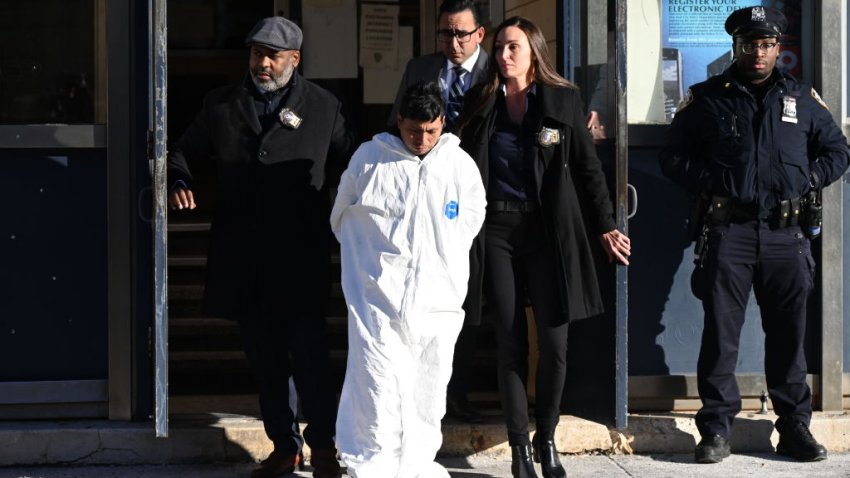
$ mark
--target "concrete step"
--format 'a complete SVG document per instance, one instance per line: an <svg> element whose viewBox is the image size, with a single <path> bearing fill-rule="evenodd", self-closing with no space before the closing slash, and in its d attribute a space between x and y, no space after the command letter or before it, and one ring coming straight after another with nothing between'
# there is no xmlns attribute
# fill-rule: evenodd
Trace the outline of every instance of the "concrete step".
<svg viewBox="0 0 850 478"><path fill-rule="evenodd" d="M173 367L176 365L180 369L204 369L214 363L227 368L242 368L243 364L247 365L247 358L242 350L219 350L205 351L194 350L190 351L169 351L169 360ZM343 350L330 350L329 354L331 362L339 362L344 363L347 356L347 351Z"/></svg>
<svg viewBox="0 0 850 478"><path fill-rule="evenodd" d="M169 340L169 351L201 350L205 351L216 350L241 350L243 346L238 323L230 320L210 318L170 318L168 330Z"/></svg>
<svg viewBox="0 0 850 478"><path fill-rule="evenodd" d="M207 221L195 221L177 222L169 221L168 226L168 232L176 234L197 233L209 233L211 229L211 222Z"/></svg>
<svg viewBox="0 0 850 478"><path fill-rule="evenodd" d="M0 463L6 466L17 465L73 464L78 465L108 464L113 465L200 463L260 461L271 452L272 444L266 437L260 420L252 416L222 412L210 407L200 414L171 414L169 438L156 438L152 423L96 421L17 421L0 423ZM568 416L562 416L555 438L557 448L564 454L629 454L634 453L691 454L698 438L692 414L677 413L649 415L631 414L627 430L616 430L599 423ZM486 424L472 425L444 420L441 456L459 456L507 458L510 452L501 415L491 415ZM775 416L743 412L736 419L732 444L733 454L771 452L779 437L772 427ZM811 426L813 434L831 452L850 452L850 418L847 413L814 413Z"/></svg>
<svg viewBox="0 0 850 478"><path fill-rule="evenodd" d="M240 330L238 323L230 320L217 318L191 317L187 318L169 318L169 349L173 351L192 351L241 350L243 346ZM345 317L331 316L326 318L329 345L331 349L338 348L343 350L347 349L347 321Z"/></svg>
<svg viewBox="0 0 850 478"><path fill-rule="evenodd" d="M189 268L187 267L196 268L205 268L207 264L207 255L173 255L169 254L168 261L168 267L171 268L176 267Z"/></svg>
<svg viewBox="0 0 850 478"><path fill-rule="evenodd" d="M168 297L169 301L175 300L194 301L202 301L205 287L204 287L203 283L197 284L181 284L170 282L168 285Z"/></svg>
<svg viewBox="0 0 850 478"><path fill-rule="evenodd" d="M190 282L169 282L168 287L168 297L169 301L173 299L202 301L204 292L203 278L201 280ZM331 283L331 291L330 300L344 300L341 283L337 282ZM171 278L171 271L169 275Z"/></svg>

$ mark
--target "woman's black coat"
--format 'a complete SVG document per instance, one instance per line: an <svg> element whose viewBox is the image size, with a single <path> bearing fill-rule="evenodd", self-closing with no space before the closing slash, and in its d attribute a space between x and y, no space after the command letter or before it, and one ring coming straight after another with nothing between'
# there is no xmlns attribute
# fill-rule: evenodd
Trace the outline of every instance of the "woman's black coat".
<svg viewBox="0 0 850 478"><path fill-rule="evenodd" d="M601 164L596 155L593 140L588 132L578 90L573 88L553 87L536 84L536 94L529 96L530 100L539 102L539 108L529 108L529 111L538 111L540 116L533 121L535 134L544 127L558 130L561 142L545 147L535 141L533 172L536 192L544 219L548 238L554 246L563 314L565 322L600 315L604 311L588 234L595 237L617 228L613 216L613 209ZM477 161L484 184L488 185L489 145L494 129L496 113L495 102L498 91L484 104L476 109L483 85L479 85L467 93L465 103L470 109L464 113L469 119L461 132L461 146ZM473 324L480 323L483 287L485 236L483 229L473 243L470 261L470 282L466 305L467 319ZM589 223L586 227L584 217Z"/></svg>

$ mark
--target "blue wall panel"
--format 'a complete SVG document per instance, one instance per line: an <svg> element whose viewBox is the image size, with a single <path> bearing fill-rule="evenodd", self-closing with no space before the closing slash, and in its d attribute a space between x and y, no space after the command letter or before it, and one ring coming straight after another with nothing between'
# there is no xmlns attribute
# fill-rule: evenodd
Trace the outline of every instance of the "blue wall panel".
<svg viewBox="0 0 850 478"><path fill-rule="evenodd" d="M1 150L0 155L0 294L0 381L102 379L107 377L106 163L104 150L45 151L19 150Z"/></svg>

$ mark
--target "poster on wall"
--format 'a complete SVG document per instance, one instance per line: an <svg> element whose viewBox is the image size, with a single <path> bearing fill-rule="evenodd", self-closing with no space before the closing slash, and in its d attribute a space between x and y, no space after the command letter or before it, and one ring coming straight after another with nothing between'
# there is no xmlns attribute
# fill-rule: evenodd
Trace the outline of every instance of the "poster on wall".
<svg viewBox="0 0 850 478"><path fill-rule="evenodd" d="M399 5L375 4L362 4L361 9L359 64L364 68L391 69L398 69L399 9Z"/></svg>
<svg viewBox="0 0 850 478"><path fill-rule="evenodd" d="M781 38L782 45L777 66L800 78L802 67L800 60L801 44L801 0L777 1L751 0L662 0L662 74L665 103L664 107L666 119L671 120L682 94L692 85L724 71L732 62L732 38L726 33L724 25L729 14L738 9L754 6L764 6L778 8L783 11L789 22L789 29Z"/></svg>
<svg viewBox="0 0 850 478"><path fill-rule="evenodd" d="M402 25L399 29L399 56L398 67L394 69L381 69L363 68L363 104L393 104L402 77L407 63L413 56L413 27Z"/></svg>
<svg viewBox="0 0 850 478"><path fill-rule="evenodd" d="M358 76L356 57L357 27L356 18L357 6L355 0L314 0L304 3L302 8L304 40L303 59L303 72L305 77L315 79L354 78ZM334 61L326 60L334 57Z"/></svg>

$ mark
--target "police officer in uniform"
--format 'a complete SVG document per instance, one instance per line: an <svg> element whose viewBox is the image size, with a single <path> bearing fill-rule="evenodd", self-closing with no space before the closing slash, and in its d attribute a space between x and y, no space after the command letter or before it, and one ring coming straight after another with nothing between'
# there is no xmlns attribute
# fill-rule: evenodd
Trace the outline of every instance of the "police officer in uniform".
<svg viewBox="0 0 850 478"><path fill-rule="evenodd" d="M703 335L698 364L698 389L703 404L695 419L702 438L695 450L695 460L701 463L717 463L730 454L729 439L734 418L742 406L735 376L739 340L750 290L754 289L765 333L765 368L768 390L778 419L775 425L780 437L776 452L803 461L824 460L828 452L810 433L811 393L805 381L807 370L804 351L807 299L813 287L814 265L809 241L819 233L818 192L841 177L850 162L847 142L814 88L775 68L780 49L779 40L788 23L780 10L753 6L732 12L724 26L732 37L735 61L725 72L693 86L680 105L666 137L660 160L664 174L696 196L706 198L693 292L702 300L705 314Z"/></svg>
<svg viewBox="0 0 850 478"><path fill-rule="evenodd" d="M274 444L274 452L251 474L252 478L275 477L290 473L301 464L301 450L305 440L310 447L314 478L338 478L341 474L334 446L336 406L325 335L325 307L330 286L328 277L331 234L328 222L330 206L324 185L335 171L342 171L357 139L340 113L341 104L333 95L297 74L303 35L299 27L281 16L262 19L246 37L249 54L249 71L242 83L210 91L201 111L169 153L169 175L174 184L169 197L174 209L195 209L195 198L189 165L211 160L217 165L216 192L205 293L205 309L210 315L238 320L247 356L259 388L260 406L266 432ZM289 402L288 376L293 376L307 423L303 438Z"/></svg>

